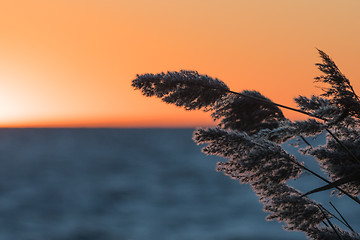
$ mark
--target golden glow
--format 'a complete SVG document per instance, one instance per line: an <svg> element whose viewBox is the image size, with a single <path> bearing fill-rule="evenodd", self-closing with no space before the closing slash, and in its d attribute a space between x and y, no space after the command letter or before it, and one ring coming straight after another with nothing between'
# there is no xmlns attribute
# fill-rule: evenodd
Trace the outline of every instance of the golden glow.
<svg viewBox="0 0 360 240"><path fill-rule="evenodd" d="M319 89L314 87L313 78L319 73L313 64L319 60L315 47L320 48L329 54L353 83L355 89L360 91L360 73L357 60L360 55L360 16L358 12L360 1L341 1L324 0L314 1L300 0L292 1L284 0L274 1L260 0L256 1L228 0L223 1L155 0L114 1L110 0L34 0L0 1L2 12L0 18L0 126L113 126L129 127L148 126L195 126L212 124L208 114L200 112L189 112L173 106L169 106L157 99L144 98L138 91L134 91L130 85L136 74L185 69L195 70L223 80L235 91L247 89L259 91L276 102L293 106L292 98L300 94L307 95L319 93ZM287 111L286 116L293 118L303 117Z"/></svg>

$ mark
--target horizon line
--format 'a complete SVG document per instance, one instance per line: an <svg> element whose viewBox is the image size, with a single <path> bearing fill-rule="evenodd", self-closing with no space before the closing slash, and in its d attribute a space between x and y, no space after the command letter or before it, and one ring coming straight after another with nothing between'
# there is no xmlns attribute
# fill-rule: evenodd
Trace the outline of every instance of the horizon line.
<svg viewBox="0 0 360 240"><path fill-rule="evenodd" d="M0 129L189 129L202 128L213 127L211 126L0 126Z"/></svg>

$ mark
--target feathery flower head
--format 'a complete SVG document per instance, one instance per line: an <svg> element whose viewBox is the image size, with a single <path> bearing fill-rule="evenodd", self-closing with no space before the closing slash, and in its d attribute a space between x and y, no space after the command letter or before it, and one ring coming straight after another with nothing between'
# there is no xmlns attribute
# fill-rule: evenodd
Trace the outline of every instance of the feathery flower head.
<svg viewBox="0 0 360 240"><path fill-rule="evenodd" d="M272 129L278 127L279 121L286 120L281 110L276 105L272 104L271 100L265 97L257 91L249 91L245 90L239 94L230 94L224 97L214 105L212 116L214 120L221 119L219 126L228 129L244 131L251 135L262 129ZM263 101L258 101L253 99L260 99Z"/></svg>
<svg viewBox="0 0 360 240"><path fill-rule="evenodd" d="M181 106L188 110L192 110L204 108L214 105L216 101L228 93L229 89L226 84L216 78L212 78L206 75L201 75L195 71L182 70L179 72L171 72L155 74L149 74L137 75L136 79L132 81L132 86L136 89L141 90L144 95L149 97L154 96L161 98L164 102L174 104L177 106Z"/></svg>
<svg viewBox="0 0 360 240"><path fill-rule="evenodd" d="M328 97L332 97L332 102L338 105L341 110L345 113L349 114L358 118L360 118L360 101L349 81L341 72L334 62L324 51L318 50L319 54L322 59L322 63L317 63L316 65L319 69L319 70L325 74L315 78L315 82L321 82L329 84L331 86L328 88L323 88L324 92L323 96Z"/></svg>
<svg viewBox="0 0 360 240"><path fill-rule="evenodd" d="M319 204L307 197L302 197L302 193L294 188L286 184L279 184L275 185L272 185L272 188L267 190L265 196L262 196L262 199L266 199L266 201L263 200L264 206L264 211L271 213L267 216L267 220L275 220L286 223L285 229L290 230L302 231L306 232L310 229L317 228L319 224L325 220L325 217L319 208Z"/></svg>
<svg viewBox="0 0 360 240"><path fill-rule="evenodd" d="M340 236L341 240L360 240L360 235L357 233L353 232L349 232L339 228L340 227L334 226L336 233L333 228L329 227L320 227L312 229L309 229L307 236L312 239L315 240L339 240L339 238L338 233Z"/></svg>
<svg viewBox="0 0 360 240"><path fill-rule="evenodd" d="M221 156L229 160L226 162L218 162L217 171L221 171L226 175L239 180L244 183L259 182L265 183L270 181L278 183L283 182L291 178L295 178L300 174L301 170L299 166L294 163L296 161L293 156L286 152L278 145L264 139L257 139L243 132L228 130L217 128L210 128L206 129L199 129L195 131L193 139L199 144L207 143L207 146L202 149L205 154Z"/></svg>

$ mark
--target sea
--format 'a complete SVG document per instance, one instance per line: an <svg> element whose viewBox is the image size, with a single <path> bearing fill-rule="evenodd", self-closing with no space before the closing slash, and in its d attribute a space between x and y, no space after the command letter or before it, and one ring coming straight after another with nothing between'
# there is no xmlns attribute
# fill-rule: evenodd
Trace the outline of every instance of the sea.
<svg viewBox="0 0 360 240"><path fill-rule="evenodd" d="M192 140L193 129L116 129L106 128L8 129L0 129L0 240L289 240L306 240L304 233L284 231L281 223L266 221L262 206L248 185L244 185L216 171L216 162L225 160L215 156L206 156ZM332 201L355 229L359 230L360 216L360 207L345 198L330 197L328 192L323 196L314 193L315 198L327 204ZM325 184L307 173L292 184L309 189ZM287 149L297 155L295 144L290 144ZM299 155L313 167L315 161Z"/></svg>

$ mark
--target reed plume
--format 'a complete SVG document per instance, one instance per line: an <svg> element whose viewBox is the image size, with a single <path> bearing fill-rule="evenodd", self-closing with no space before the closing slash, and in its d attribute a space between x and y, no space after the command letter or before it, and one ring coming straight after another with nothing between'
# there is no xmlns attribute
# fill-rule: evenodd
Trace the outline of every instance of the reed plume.
<svg viewBox="0 0 360 240"><path fill-rule="evenodd" d="M195 71L182 70L178 72L138 75L131 85L148 97L155 96L168 103L183 107L188 110L195 110L200 109L212 112L211 117L218 122L217 127L194 130L193 139L198 144L207 144L202 150L206 154L224 157L224 162L218 162L217 170L234 179L250 185L259 198L265 212L269 213L266 220L276 220L285 224L284 229L304 232L308 238L316 240L329 239L358 240L360 237L349 225L345 224L350 232L332 224L331 219L337 217L322 206L307 196L311 194L332 188L340 197L345 195L360 204L358 197L360 193L360 142L360 101L349 81L340 71L333 60L324 51L318 50L322 63L315 64L323 74L314 80L328 85L321 96L299 96L295 98L298 108L296 109L273 102L257 91L249 91L235 92L229 89L224 82ZM318 147L308 146L301 149L302 154L314 156L328 179L316 174L283 148L282 144L293 138L300 138L306 141L304 137L309 136L316 136L327 131L326 144ZM325 181L327 185L316 188L309 192L303 193L287 184L288 179L297 179L304 172L308 172L314 176ZM309 119L301 121L291 121L284 116L281 107L308 115Z"/></svg>

